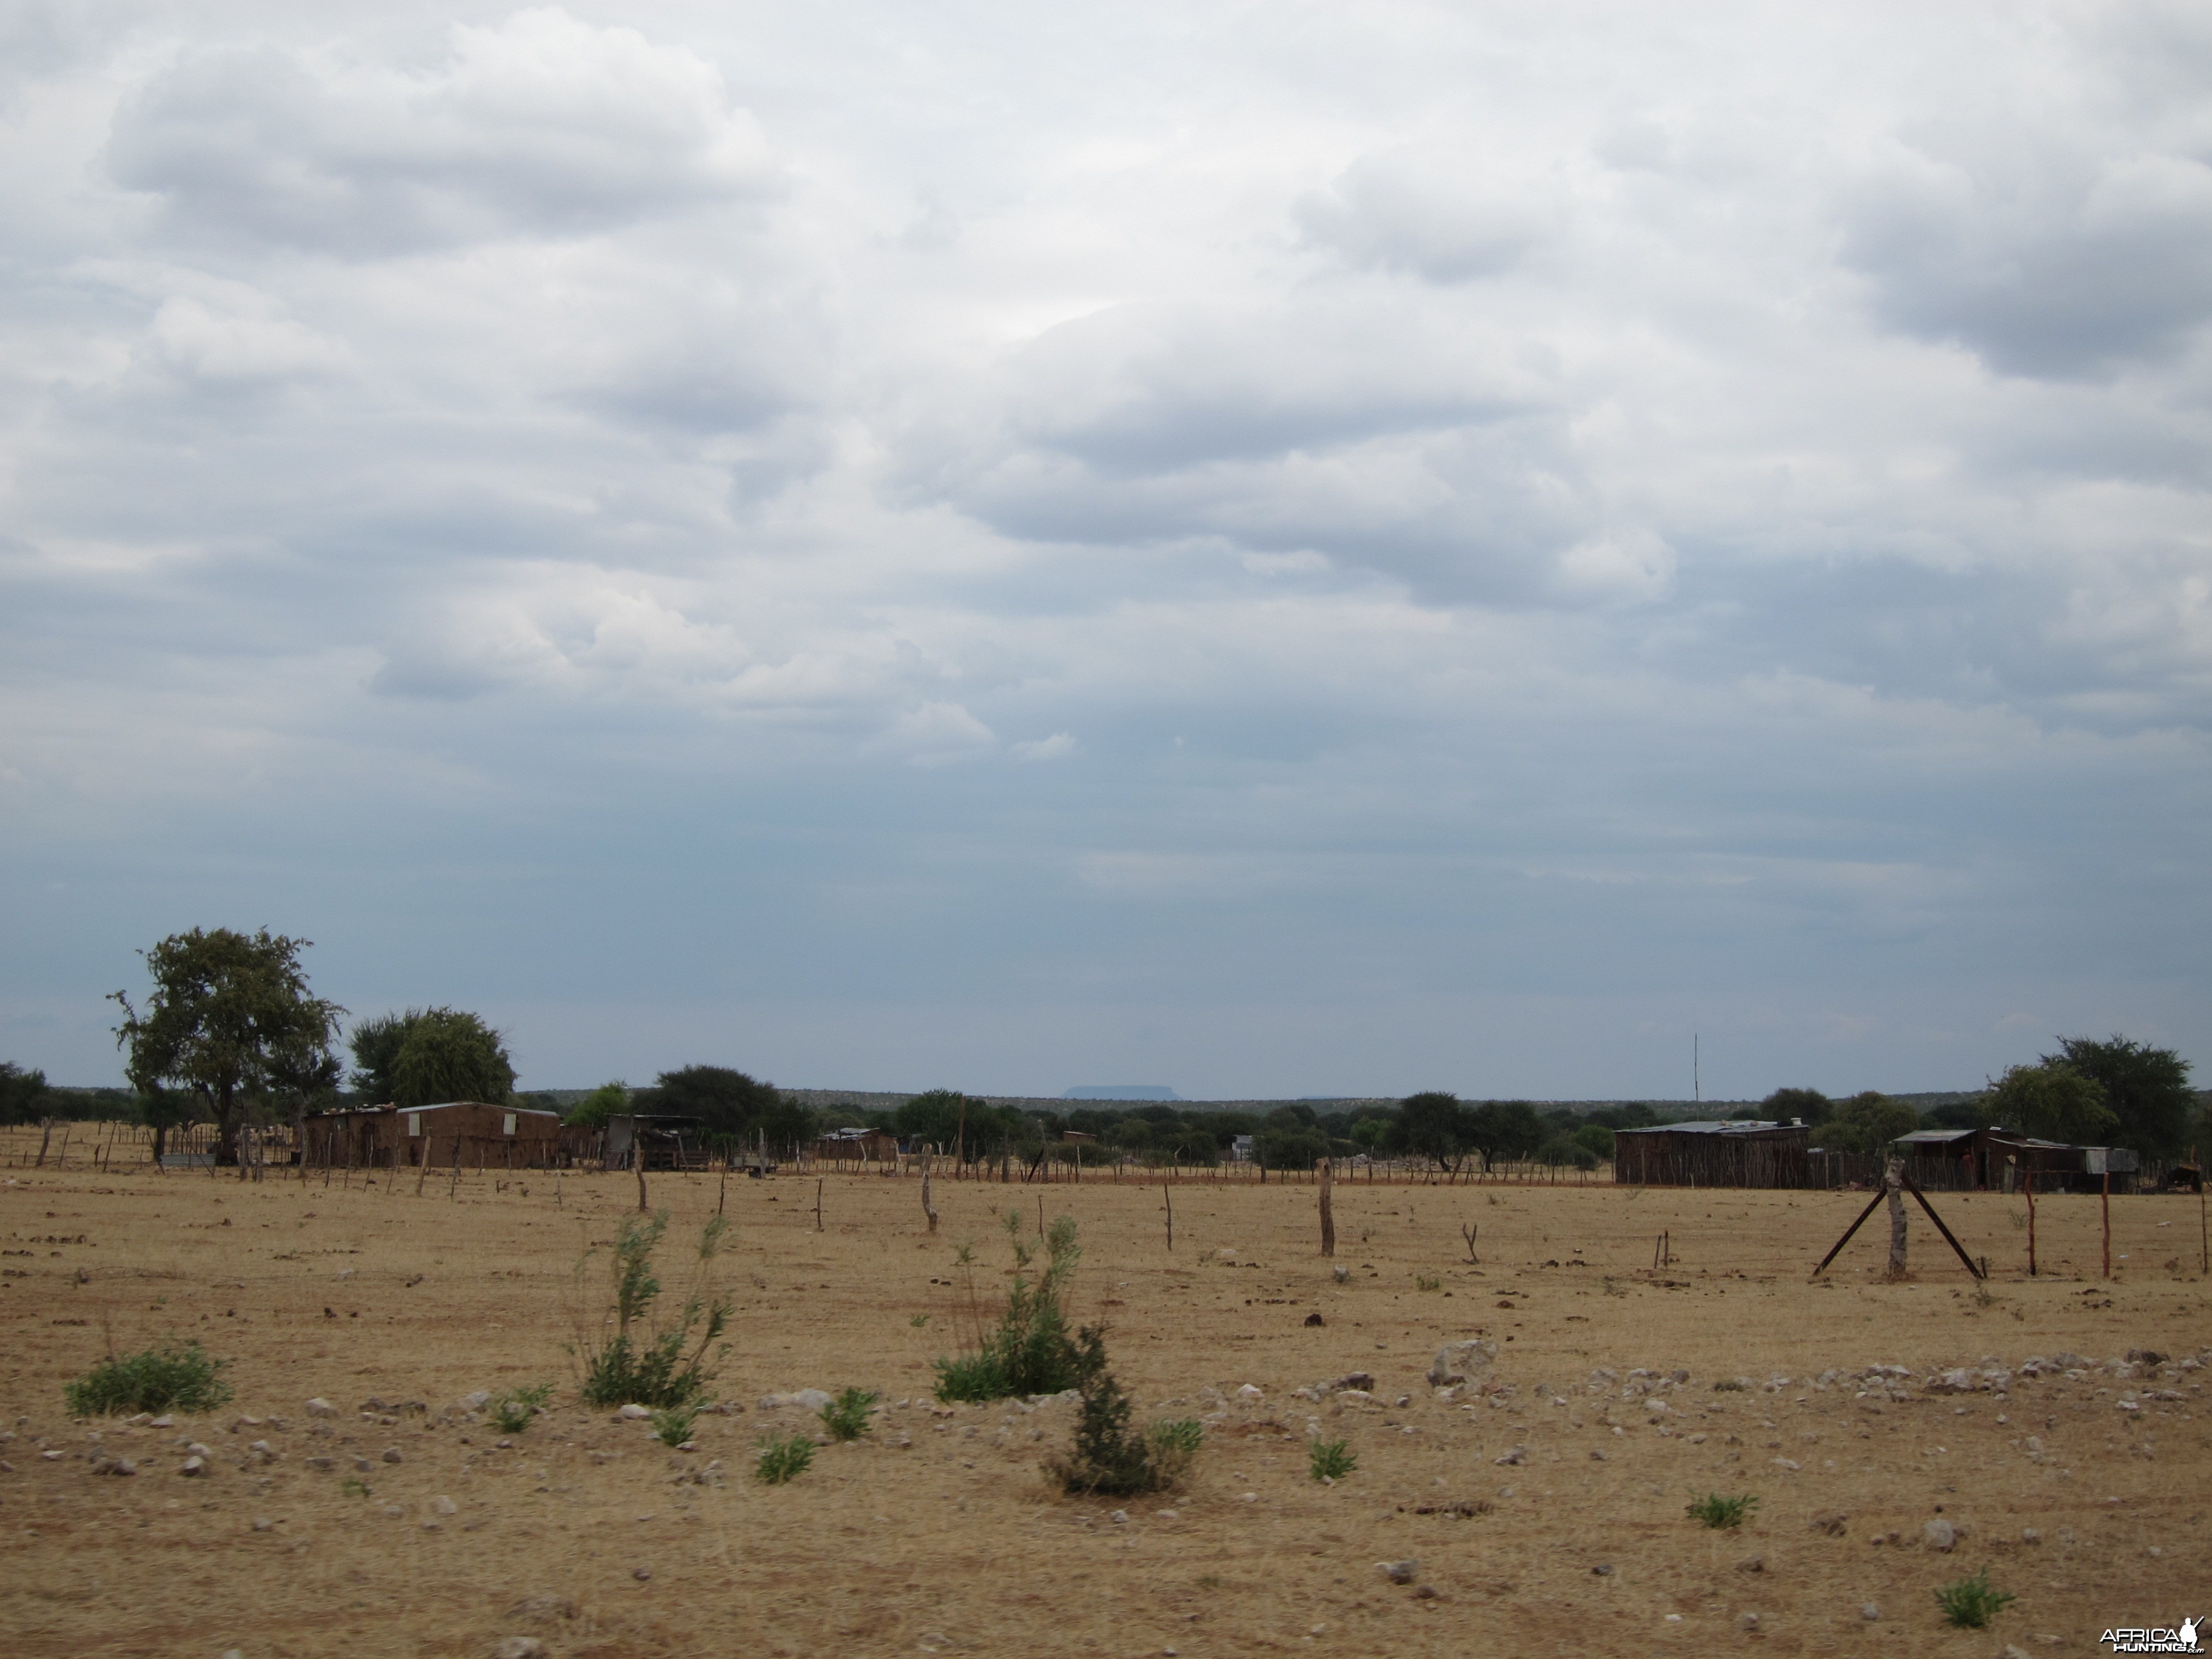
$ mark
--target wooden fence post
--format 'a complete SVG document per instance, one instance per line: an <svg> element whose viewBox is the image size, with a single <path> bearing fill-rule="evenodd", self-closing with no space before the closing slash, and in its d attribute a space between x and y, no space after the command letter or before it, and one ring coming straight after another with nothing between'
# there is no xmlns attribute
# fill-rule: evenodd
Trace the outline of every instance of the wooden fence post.
<svg viewBox="0 0 2212 1659"><path fill-rule="evenodd" d="M922 1155L921 1187L921 1205L927 1218L928 1232L934 1234L938 1229L939 1215L933 1203L932 1192L933 1157L933 1148L925 1144Z"/></svg>
<svg viewBox="0 0 2212 1659"><path fill-rule="evenodd" d="M1335 1246L1335 1233L1333 1218L1331 1199L1333 1179L1332 1159L1323 1158L1317 1162L1318 1206L1322 1237L1321 1255L1325 1258L1334 1257Z"/></svg>
<svg viewBox="0 0 2212 1659"><path fill-rule="evenodd" d="M1892 1281L1902 1280L1907 1274L1907 1224L1903 1191L1903 1163L1901 1158L1891 1158L1884 1178L1891 1222L1891 1242L1886 1277Z"/></svg>

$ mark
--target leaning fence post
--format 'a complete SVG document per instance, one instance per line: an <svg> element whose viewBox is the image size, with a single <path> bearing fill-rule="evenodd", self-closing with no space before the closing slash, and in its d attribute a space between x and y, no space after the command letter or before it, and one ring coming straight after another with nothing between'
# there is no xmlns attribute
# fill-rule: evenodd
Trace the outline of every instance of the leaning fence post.
<svg viewBox="0 0 2212 1659"><path fill-rule="evenodd" d="M1321 1255L1325 1258L1334 1257L1335 1244L1335 1234L1332 1212L1333 1159L1322 1158L1317 1162L1318 1206L1322 1236Z"/></svg>

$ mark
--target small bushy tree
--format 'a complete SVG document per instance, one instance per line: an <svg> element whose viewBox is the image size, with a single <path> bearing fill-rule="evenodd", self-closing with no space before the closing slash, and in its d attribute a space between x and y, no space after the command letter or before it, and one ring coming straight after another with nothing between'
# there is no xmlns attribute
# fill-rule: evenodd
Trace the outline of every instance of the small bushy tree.
<svg viewBox="0 0 2212 1659"><path fill-rule="evenodd" d="M2059 1054L2043 1057L2045 1066L2061 1061L2100 1088L2116 1121L2110 1131L2113 1142L2154 1157L2179 1152L2185 1146L2197 1098L2190 1085L2190 1064L2172 1049L2154 1048L2116 1034L2102 1041L2081 1037L2062 1039Z"/></svg>
<svg viewBox="0 0 2212 1659"><path fill-rule="evenodd" d="M1069 1326L1062 1299L1080 1255L1073 1218L1064 1215L1053 1220L1045 1238L1046 1266L1034 1282L1027 1275L1036 1252L1020 1236L1020 1214L1009 1212L1006 1228L1017 1261L1004 1313L994 1328L976 1331L975 1346L967 1353L936 1360L938 1396L940 1400L977 1401L1055 1393L1082 1385L1087 1377L1087 1350ZM964 1246L960 1264L969 1278L972 1296L972 1262Z"/></svg>
<svg viewBox="0 0 2212 1659"><path fill-rule="evenodd" d="M693 1285L674 1320L655 1325L649 1317L662 1289L653 1260L670 1221L665 1210L647 1219L628 1214L618 1222L610 1255L611 1300L600 1305L597 1321L582 1321L573 1352L585 1370L579 1394L587 1405L641 1405L679 1411L703 1395L713 1376L710 1363L723 1350L715 1346L728 1322L732 1304L714 1284L713 1265L727 1223L721 1216L710 1218L701 1232ZM587 1251L577 1267L580 1290L595 1252Z"/></svg>
<svg viewBox="0 0 2212 1659"><path fill-rule="evenodd" d="M604 1084L588 1093L567 1113L562 1121L567 1124L594 1129L604 1129L611 1118L631 1111L630 1092L624 1082L615 1080Z"/></svg>
<svg viewBox="0 0 2212 1659"><path fill-rule="evenodd" d="M1993 1121L2029 1136L2072 1144L2101 1145L2110 1141L2119 1124L2101 1085L2063 1060L2045 1060L2035 1066L2014 1066L1991 1085L1985 1103Z"/></svg>
<svg viewBox="0 0 2212 1659"><path fill-rule="evenodd" d="M1913 1108L1875 1091L1863 1091L1837 1104L1831 1120L1819 1132L1819 1142L1826 1150L1861 1152L1877 1152L1896 1139L1920 1127L1919 1115Z"/></svg>
<svg viewBox="0 0 2212 1659"><path fill-rule="evenodd" d="M165 1086L185 1092L217 1127L217 1162L235 1164L238 1131L251 1109L291 1104L300 1091L335 1076L330 1052L343 1008L311 994L299 956L312 942L271 934L265 927L251 935L228 929L195 930L167 937L143 954L155 987L142 1012L124 990L111 994L126 1017L115 1031L131 1085L143 1097L156 1097Z"/></svg>

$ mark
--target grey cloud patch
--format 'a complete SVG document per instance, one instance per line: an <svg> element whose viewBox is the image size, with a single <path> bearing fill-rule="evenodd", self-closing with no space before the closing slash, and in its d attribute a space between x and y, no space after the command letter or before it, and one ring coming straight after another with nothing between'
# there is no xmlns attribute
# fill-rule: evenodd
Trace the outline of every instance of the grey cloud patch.
<svg viewBox="0 0 2212 1659"><path fill-rule="evenodd" d="M776 184L766 144L749 115L729 106L718 70L686 50L654 46L632 29L591 27L556 9L520 12L495 29L456 26L447 61L428 74L413 74L270 46L191 53L138 90L118 112L108 155L118 183L164 198L173 228L187 238L241 238L358 256L449 246L499 234L580 234L706 203L762 197Z"/></svg>
<svg viewBox="0 0 2212 1659"><path fill-rule="evenodd" d="M2019 149L1995 144L1970 158L1913 152L1860 188L1844 210L1844 259L1869 280L1875 311L1890 325L1925 338L1955 340L2006 374L2070 378L2166 351L2212 313L2212 168L2193 155L2136 152L2100 156L2024 139Z"/></svg>
<svg viewBox="0 0 2212 1659"><path fill-rule="evenodd" d="M1493 176L1492 159L1473 149L1458 157L1393 155L1361 158L1345 169L1327 188L1310 192L1296 204L1296 220L1309 242L1332 248L1353 265L1412 274L1440 283L1464 283L1498 275L1516 267L1555 232L1553 210L1518 197L1510 183Z"/></svg>

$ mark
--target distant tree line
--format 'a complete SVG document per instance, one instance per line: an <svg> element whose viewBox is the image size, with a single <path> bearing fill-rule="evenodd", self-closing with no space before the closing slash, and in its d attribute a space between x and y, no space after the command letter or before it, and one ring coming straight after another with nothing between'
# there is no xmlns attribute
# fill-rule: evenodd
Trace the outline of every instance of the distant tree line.
<svg viewBox="0 0 2212 1659"><path fill-rule="evenodd" d="M520 1095L503 1036L477 1014L441 1005L380 1014L354 1024L345 1040L355 1064L349 1075L337 1057L343 1008L312 995L300 957L307 940L218 928L171 935L143 953L154 988L142 1003L118 990L127 1090L57 1090L40 1072L0 1061L0 1124L56 1115L132 1118L155 1129L157 1152L167 1129L198 1121L216 1126L218 1162L234 1161L240 1129L348 1103L420 1106L451 1100L550 1104L550 1096ZM1454 1173L1513 1160L1589 1169L1611 1157L1615 1130L1656 1126L1680 1110L1637 1103L1583 1111L1518 1100L1466 1101L1443 1091L1328 1109L1296 1103L1259 1112L1164 1103L1087 1102L1066 1110L1024 1109L940 1087L886 1110L817 1109L742 1070L702 1063L663 1072L646 1088L610 1081L570 1109L567 1121L599 1127L617 1113L665 1114L695 1120L710 1147L793 1149L830 1128L870 1126L975 1162L1032 1161L1063 1152L1070 1131L1112 1156L1157 1165L1206 1166L1224 1161L1243 1137L1268 1169L1310 1169L1319 1158L1370 1155L1410 1159ZM1808 1123L1818 1146L1869 1152L1917 1128L1996 1126L2055 1141L2128 1146L2152 1158L2172 1158L2212 1133L2212 1107L2190 1086L2189 1065L2174 1052L2119 1036L2060 1039L2057 1051L2008 1069L1981 1091L1923 1115L1908 1102L1869 1091L1835 1100L1813 1088L1780 1088L1746 1115Z"/></svg>
<svg viewBox="0 0 2212 1659"><path fill-rule="evenodd" d="M2010 1068L1978 1093L1923 1115L1909 1103L1871 1091L1834 1102L1817 1091L1798 1087L1778 1090L1760 1104L1761 1115L1776 1119L1802 1118L1814 1128L1814 1144L1831 1151L1874 1152L1914 1129L1997 1127L2033 1137L2069 1144L2125 1146L2152 1158L2175 1158L2212 1131L2212 1105L2190 1086L2190 1066L2175 1053L2115 1034L2103 1039L2061 1038L2057 1052Z"/></svg>

